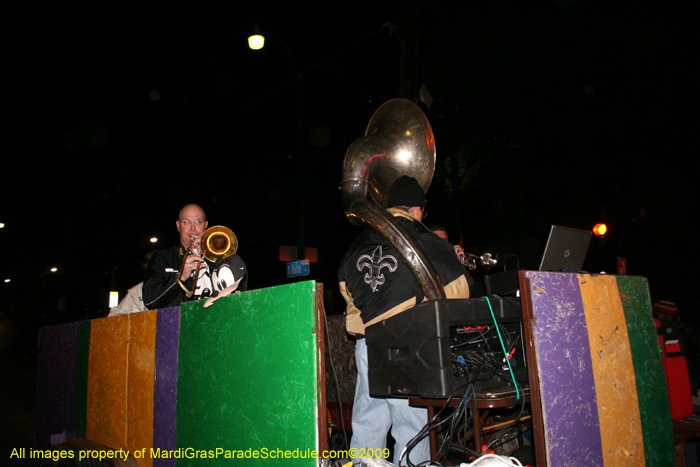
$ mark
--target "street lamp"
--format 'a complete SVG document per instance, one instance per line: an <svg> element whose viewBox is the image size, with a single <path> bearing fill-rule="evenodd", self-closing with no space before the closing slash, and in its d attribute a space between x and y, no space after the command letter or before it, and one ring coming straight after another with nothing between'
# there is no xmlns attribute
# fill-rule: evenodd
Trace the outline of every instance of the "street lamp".
<svg viewBox="0 0 700 467"><path fill-rule="evenodd" d="M292 69L296 86L296 135L297 155L296 160L297 164L297 206L298 228L298 260L306 259L305 244L305 236L304 227L305 223L304 200L304 180L305 158L302 141L303 119L302 114L303 108L302 104L303 98L303 79L302 74L297 72L297 67L291 51L285 42L279 39L276 39L286 50ZM254 50L259 50L263 48L264 44L264 37L261 32L259 25L256 22L253 33L248 39L249 47Z"/></svg>
<svg viewBox="0 0 700 467"><path fill-rule="evenodd" d="M253 50L259 50L263 48L265 39L261 32L259 25L256 23L254 27L253 35L249 36L248 41L249 47Z"/></svg>

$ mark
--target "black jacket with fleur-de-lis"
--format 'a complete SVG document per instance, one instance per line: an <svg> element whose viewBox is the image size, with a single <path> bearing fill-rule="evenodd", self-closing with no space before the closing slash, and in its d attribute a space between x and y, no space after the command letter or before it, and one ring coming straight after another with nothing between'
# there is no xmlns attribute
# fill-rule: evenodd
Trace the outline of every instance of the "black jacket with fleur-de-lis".
<svg viewBox="0 0 700 467"><path fill-rule="evenodd" d="M347 303L346 326L348 332L355 335L364 335L365 327L393 316L423 301L425 297L422 288L408 266L394 248L373 231L366 228L355 240L341 261L339 273L340 290ZM429 231L427 227L403 211L393 210L391 212L408 231L423 249L436 271L448 298L468 298L470 288L474 283L456 256L453 245Z"/></svg>

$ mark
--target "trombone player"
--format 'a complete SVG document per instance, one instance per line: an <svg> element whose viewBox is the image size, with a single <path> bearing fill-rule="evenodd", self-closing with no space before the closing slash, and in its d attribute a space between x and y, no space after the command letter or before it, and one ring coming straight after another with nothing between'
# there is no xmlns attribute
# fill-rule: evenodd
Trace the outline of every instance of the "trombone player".
<svg viewBox="0 0 700 467"><path fill-rule="evenodd" d="M237 290L246 290L247 269L242 259L234 254L224 259L219 259L214 263L207 262L202 255L200 243L208 224L204 210L196 204L188 204L180 210L176 225L180 238L179 245L155 253L146 269L143 288L143 301L148 310L177 306L186 301L214 296L237 280L241 280Z"/></svg>

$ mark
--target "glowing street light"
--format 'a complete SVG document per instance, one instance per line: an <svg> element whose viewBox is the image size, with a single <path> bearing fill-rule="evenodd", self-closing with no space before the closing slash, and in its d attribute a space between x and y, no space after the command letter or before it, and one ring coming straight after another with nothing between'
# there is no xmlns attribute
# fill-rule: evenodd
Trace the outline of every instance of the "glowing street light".
<svg viewBox="0 0 700 467"><path fill-rule="evenodd" d="M297 73L297 67L293 56L290 49L284 41L277 39L280 44L284 46L295 78L293 80L296 84L296 94L297 144L297 156L296 160L297 172L297 192L298 246L298 257L301 259L306 258L305 254L304 209L304 170L306 165L301 136L303 118L302 116L303 108L302 104L303 96L302 74ZM264 44L264 37L257 22L254 27L253 35L248 38L249 47L254 50L259 50L263 48Z"/></svg>
<svg viewBox="0 0 700 467"><path fill-rule="evenodd" d="M248 42L250 49L255 50L259 50L263 48L265 39L261 32L258 24L256 23L254 27L253 35L249 36Z"/></svg>

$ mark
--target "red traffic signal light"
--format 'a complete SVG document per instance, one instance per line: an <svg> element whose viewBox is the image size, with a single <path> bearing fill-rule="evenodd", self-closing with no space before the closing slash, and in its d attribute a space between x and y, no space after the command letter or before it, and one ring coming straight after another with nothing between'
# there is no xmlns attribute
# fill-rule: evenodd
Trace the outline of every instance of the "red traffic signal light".
<svg viewBox="0 0 700 467"><path fill-rule="evenodd" d="M606 234L608 230L607 225L603 223L598 223L600 224L596 224L593 228L593 233L598 236L602 237Z"/></svg>

